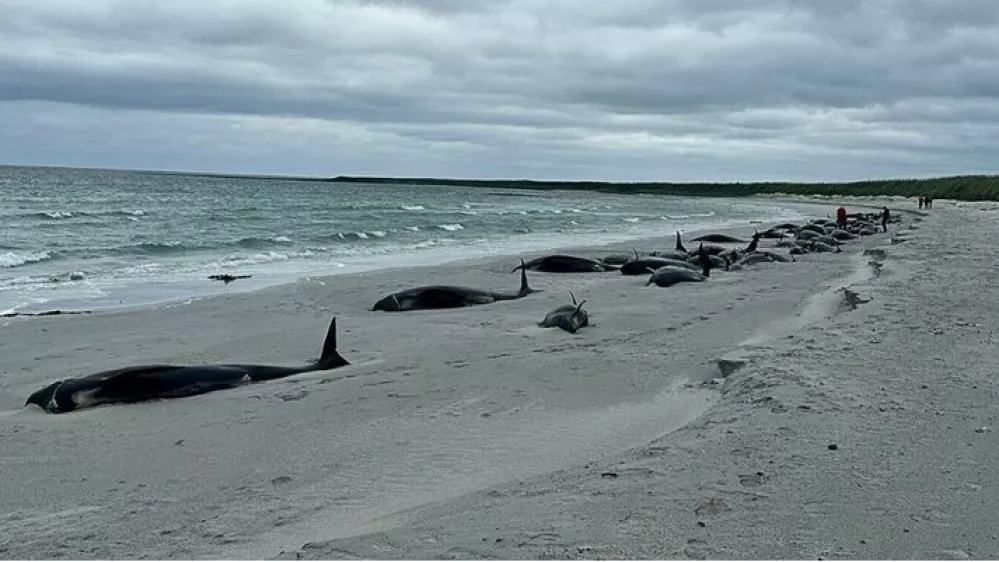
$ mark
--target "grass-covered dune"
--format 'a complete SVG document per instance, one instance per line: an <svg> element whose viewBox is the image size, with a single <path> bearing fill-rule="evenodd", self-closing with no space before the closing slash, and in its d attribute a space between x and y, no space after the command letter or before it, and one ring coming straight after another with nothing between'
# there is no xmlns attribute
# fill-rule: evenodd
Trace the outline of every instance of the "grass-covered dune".
<svg viewBox="0 0 999 562"><path fill-rule="evenodd" d="M904 196L909 197L928 196L939 199L974 200L999 200L999 175L970 175L923 179L899 179L863 181L844 183L792 183L788 182L682 183L650 182L628 183L577 181L492 180L421 178L402 178L339 176L332 181L381 184L433 185L454 185L480 187L526 189L562 189L589 190L616 193L647 193L686 196L744 196L764 194L825 195L856 196Z"/></svg>

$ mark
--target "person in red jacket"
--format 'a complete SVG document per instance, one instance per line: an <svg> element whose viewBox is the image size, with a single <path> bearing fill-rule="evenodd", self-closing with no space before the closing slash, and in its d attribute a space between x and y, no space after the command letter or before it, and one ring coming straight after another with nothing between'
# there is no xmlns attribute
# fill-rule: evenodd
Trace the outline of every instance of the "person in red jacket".
<svg viewBox="0 0 999 562"><path fill-rule="evenodd" d="M841 229L845 229L847 221L847 212L845 207L841 206L836 210L836 214L837 226Z"/></svg>

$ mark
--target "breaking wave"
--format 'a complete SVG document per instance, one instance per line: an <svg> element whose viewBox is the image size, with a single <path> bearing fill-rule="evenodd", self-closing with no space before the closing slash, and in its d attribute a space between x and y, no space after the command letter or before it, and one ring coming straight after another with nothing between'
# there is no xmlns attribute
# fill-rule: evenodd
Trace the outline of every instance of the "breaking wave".
<svg viewBox="0 0 999 562"><path fill-rule="evenodd" d="M13 268L29 264L41 262L53 259L52 253L45 251L39 252L4 251L0 253L0 268Z"/></svg>

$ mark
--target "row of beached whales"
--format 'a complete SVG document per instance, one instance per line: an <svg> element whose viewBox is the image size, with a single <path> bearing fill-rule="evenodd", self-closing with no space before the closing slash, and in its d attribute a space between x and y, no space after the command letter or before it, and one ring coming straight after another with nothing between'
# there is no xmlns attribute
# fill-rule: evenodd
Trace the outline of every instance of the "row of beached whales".
<svg viewBox="0 0 999 562"><path fill-rule="evenodd" d="M521 284L517 293L488 291L466 287L445 285L422 286L393 293L376 302L371 310L393 312L464 307L522 298L535 291L528 286L526 270L556 273L593 273L619 271L623 275L651 275L645 284L666 287L685 282L702 282L708 280L712 269L735 271L760 263L796 261L794 256L814 252L840 252L842 242L878 233L877 214L852 214L842 229L824 218L802 226L791 223L779 224L763 232L756 231L749 241L722 233L705 234L688 240L699 244L695 250L687 250L678 231L673 250L648 252L644 257L637 249L631 255L615 254L598 259L562 254L549 255L523 262L511 271L521 270ZM571 292L572 304L563 305L548 313L539 324L546 327L559 327L573 333L588 323L588 315ZM761 239L777 239L774 248L786 250L787 254L760 248ZM746 244L745 248L729 247L721 244Z"/></svg>
<svg viewBox="0 0 999 562"><path fill-rule="evenodd" d="M794 256L810 252L838 252L843 241L878 233L877 214L855 214L849 216L845 228L838 228L828 220L817 220L803 226L788 223L777 225L763 232L757 231L749 241L724 234L707 234L689 240L698 243L697 249L687 250L678 231L674 249L649 253L643 257L636 249L633 255L612 255L597 259L565 255L549 255L521 263L512 270L521 272L521 287L517 293L503 293L458 286L440 285L418 287L393 293L376 302L372 310L393 312L464 307L523 298L536 291L528 286L526 270L559 273L619 272L624 275L650 275L646 285L666 287L685 282L704 282L713 269L733 271L760 263L796 261ZM35 404L50 413L60 413L104 404L137 402L197 395L250 383L278 379L306 372L335 369L350 364L337 350L335 316L330 323L319 359L313 363L295 367L249 364L170 365L160 364L126 367L53 382L27 397L25 406ZM571 302L549 311L538 325L545 327L557 327L573 333L590 324L588 314L570 291ZM762 239L776 239L775 248L786 249L787 255L758 247ZM721 244L747 244L743 249L727 247Z"/></svg>

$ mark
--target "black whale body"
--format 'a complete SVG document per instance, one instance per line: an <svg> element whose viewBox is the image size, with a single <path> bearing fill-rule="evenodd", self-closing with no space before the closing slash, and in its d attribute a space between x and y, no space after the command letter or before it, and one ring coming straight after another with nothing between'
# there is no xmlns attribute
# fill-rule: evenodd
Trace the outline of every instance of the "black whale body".
<svg viewBox="0 0 999 562"><path fill-rule="evenodd" d="M504 300L514 300L522 298L535 291L529 287L526 275L526 268L521 268L521 284L520 289L517 293L513 294L481 290L467 287L443 285L424 286L393 293L377 301L372 307L372 311L400 312L418 310L447 309L486 304Z"/></svg>
<svg viewBox="0 0 999 562"><path fill-rule="evenodd" d="M531 260L516 267L512 270L523 269L533 269L539 271L553 273L569 273L602 272L617 270L619 266L592 259L575 256L555 254L536 258Z"/></svg>
<svg viewBox="0 0 999 562"><path fill-rule="evenodd" d="M99 372L87 376L57 381L31 394L24 404L36 404L50 413L60 413L110 403L128 403L159 399L192 396L253 382L272 380L310 371L327 370L350 364L336 350L336 317L330 323L320 358L315 363L295 367L249 364L172 365L162 364L135 366Z"/></svg>

